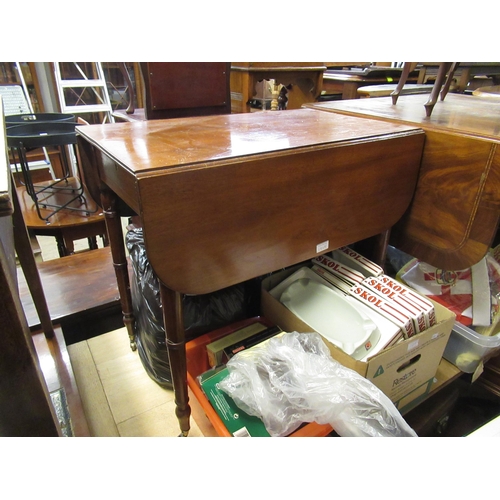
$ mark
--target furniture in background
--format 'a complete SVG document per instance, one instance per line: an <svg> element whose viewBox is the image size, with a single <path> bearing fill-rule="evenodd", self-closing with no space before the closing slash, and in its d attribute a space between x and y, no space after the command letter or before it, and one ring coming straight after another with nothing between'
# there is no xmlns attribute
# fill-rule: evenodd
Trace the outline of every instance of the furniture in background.
<svg viewBox="0 0 500 500"><path fill-rule="evenodd" d="M498 226L500 214L500 140L500 103L496 100L451 93L445 100L437 103L431 117L427 117L421 108L428 97L424 95L401 95L397 105L393 105L391 97L385 97L311 104L307 106L326 112L415 126L425 130L426 136L419 177L412 203L405 215L394 227L391 233L391 243L401 250L438 268L449 270L459 270L468 268L480 261L492 245Z"/></svg>
<svg viewBox="0 0 500 500"><path fill-rule="evenodd" d="M76 141L75 127L77 122L74 115L58 113L36 113L9 116L5 118L7 129L7 138L13 164L19 172L17 194L26 225L31 235L37 236L52 236L56 239L60 257L71 254L75 251L73 241L88 237L90 250L97 248L97 236L103 237L103 244L107 246L107 239L104 216L86 192L83 178L79 169L78 153L74 148ZM52 146L60 151L63 166L61 176L50 180L36 181L33 177L33 172L28 156L29 152L46 147ZM78 119L78 123L85 124L84 120ZM75 157L76 168L72 165Z"/></svg>
<svg viewBox="0 0 500 500"><path fill-rule="evenodd" d="M64 436L61 424L52 399L53 389L57 385L57 392L70 406L74 421L74 435L88 435L88 430L68 359L66 348L59 331L52 325L28 235L12 184L7 152L2 101L0 100L0 284L2 291L2 306L0 313L2 328L2 355L0 359L0 428L2 437ZM33 337L29 329L19 296L15 257L16 252L25 275L41 322L42 331ZM79 413L78 419L74 411ZM52 378L48 380L49 372Z"/></svg>
<svg viewBox="0 0 500 500"><path fill-rule="evenodd" d="M89 213L81 213L68 210L62 210L51 216L48 223L39 217L35 206L25 187L21 186L16 188L20 206L28 229L31 234L37 236L50 236L56 239L57 247L60 257L74 254L74 241L87 238L89 250L98 249L98 236L102 241L102 246L108 246L108 242L104 214L85 190L83 196ZM75 183L75 179L70 179L69 184ZM77 207L81 208L81 203L77 202Z"/></svg>
<svg viewBox="0 0 500 500"><path fill-rule="evenodd" d="M123 319L133 343L134 323L122 229L118 219L124 208L141 217L148 260L160 282L160 293L179 424L184 436L189 432L190 407L188 401L183 303L183 295L209 293L311 258L336 247L371 238L382 241L377 254L368 256L379 262L384 262L388 232L404 213L410 203L417 180L424 139L423 131L417 127L377 122L305 109L278 113L248 113L170 120L149 120L137 127L132 122L78 127L78 142L86 179L94 179L88 189L100 202L104 210L123 311Z"/></svg>
<svg viewBox="0 0 500 500"><path fill-rule="evenodd" d="M66 344L72 344L99 334L114 330L122 327L120 300L109 246L37 263L37 267L52 323L60 326ZM25 274L18 271L19 295L30 331L35 332L41 329L40 319Z"/></svg>
<svg viewBox="0 0 500 500"><path fill-rule="evenodd" d="M323 73L323 83L322 100L340 100L355 99L359 98L358 89L361 87L394 83L398 82L402 73L402 69L388 66L374 65L368 63L364 65L354 65L354 63L341 64L339 63L329 63L329 68ZM413 71L407 80L408 83L417 83L418 71Z"/></svg>
<svg viewBox="0 0 500 500"><path fill-rule="evenodd" d="M314 62L306 63L240 62L233 62L230 69L231 113L243 113L252 111L250 101L256 97L258 83L265 80L274 80L276 85L281 84L286 88L287 109L298 109L306 102L315 102L321 94L323 82L323 73L326 67L323 63Z"/></svg>
<svg viewBox="0 0 500 500"><path fill-rule="evenodd" d="M440 62L437 74L436 79L433 85L429 98L424 106L427 117L431 116L433 110L439 96L440 100L444 100L450 89L454 74L457 68L459 63L455 62ZM393 104L396 104L410 73L416 69L418 63L410 62L412 63L404 62L403 72L395 89L391 94Z"/></svg>
<svg viewBox="0 0 500 500"><path fill-rule="evenodd" d="M390 96L395 90L398 84L381 84L379 85L371 85L359 87L357 91L359 98L369 98ZM410 84L405 84L400 91L401 95L426 94L430 93L432 90L432 85Z"/></svg>
<svg viewBox="0 0 500 500"><path fill-rule="evenodd" d="M34 98L36 95L32 93L32 88L28 86L22 74L19 63L15 63L15 68L19 74L19 78L22 84L4 84L0 85L0 97L3 101L4 107L4 116L8 126L17 121L22 125L24 119L28 119L35 116L45 115L39 112L35 114L35 110L39 109L38 101ZM46 147L42 148L28 149L26 156L26 160L37 167L37 177L45 179L59 177L63 175L63 167L60 148L54 147ZM9 157L12 163L15 161L9 149ZM19 177L23 174L19 173Z"/></svg>
<svg viewBox="0 0 500 500"><path fill-rule="evenodd" d="M457 93L466 93L469 89L474 90L476 87L476 80L480 81L479 85L483 86L488 85L496 85L500 84L500 62L460 62L455 69L452 84L451 82L452 90ZM434 62L423 62L418 64L418 84L433 84L437 77L439 70L440 63Z"/></svg>
<svg viewBox="0 0 500 500"><path fill-rule="evenodd" d="M500 99L500 85L497 85L493 86L488 86L482 87L475 89L472 93L474 96L481 97L497 99Z"/></svg>
<svg viewBox="0 0 500 500"><path fill-rule="evenodd" d="M45 112L40 85L35 65L37 63L29 62L0 62L0 86L4 86L15 85L24 87L27 91L27 97L30 103L30 110L36 113ZM4 117L9 114L5 102L4 104Z"/></svg>
<svg viewBox="0 0 500 500"><path fill-rule="evenodd" d="M217 62L188 63L175 62L149 62L140 64L143 83L143 95L144 108L134 108L134 93L129 94L129 105L126 110L117 110L112 114L118 121L138 121L193 116L227 114L231 112L230 103L229 80L230 67L229 63ZM124 63L122 63L121 68L129 90L133 90L133 86Z"/></svg>
<svg viewBox="0 0 500 500"><path fill-rule="evenodd" d="M42 114L35 114L17 115L6 117L7 139L12 155L16 169L20 167L24 186L32 201L39 218L46 221L63 209L90 214L90 210L83 195L84 191L84 186L80 176L73 166L74 149L73 148L76 143L76 134L75 130L76 122L75 115L55 113L46 113ZM59 178L55 178L43 184L35 184L31 176L31 168L27 154L30 150L44 148L49 146L54 146L60 149L63 157L63 175Z"/></svg>

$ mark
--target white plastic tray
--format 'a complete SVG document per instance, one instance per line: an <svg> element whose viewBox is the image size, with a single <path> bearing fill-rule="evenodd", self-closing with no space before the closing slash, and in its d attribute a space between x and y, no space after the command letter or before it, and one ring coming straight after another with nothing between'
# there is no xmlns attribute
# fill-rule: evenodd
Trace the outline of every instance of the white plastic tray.
<svg viewBox="0 0 500 500"><path fill-rule="evenodd" d="M380 333L376 324L367 316L363 314L349 301L326 286L313 279L305 278L299 278L288 285L281 294L280 301L299 318L332 343L337 346L356 359L360 359L366 356L376 345L380 338Z"/></svg>

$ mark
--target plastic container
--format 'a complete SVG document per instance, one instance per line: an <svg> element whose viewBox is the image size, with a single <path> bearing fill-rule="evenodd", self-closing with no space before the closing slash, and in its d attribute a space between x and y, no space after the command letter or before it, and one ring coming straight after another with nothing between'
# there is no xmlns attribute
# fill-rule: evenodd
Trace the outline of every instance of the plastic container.
<svg viewBox="0 0 500 500"><path fill-rule="evenodd" d="M474 373L480 363L488 360L494 353L500 349L500 333L494 336L488 336L482 335L465 326L458 322L456 322L453 328L443 356L447 360L456 366L462 371L466 373Z"/></svg>

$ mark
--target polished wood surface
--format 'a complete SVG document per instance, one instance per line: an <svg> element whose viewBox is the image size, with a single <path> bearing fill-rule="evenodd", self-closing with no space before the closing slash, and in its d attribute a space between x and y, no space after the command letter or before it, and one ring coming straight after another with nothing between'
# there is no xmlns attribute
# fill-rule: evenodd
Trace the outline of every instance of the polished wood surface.
<svg viewBox="0 0 500 500"><path fill-rule="evenodd" d="M416 95L399 97L397 105L393 105L389 97L307 105L316 109L345 115L377 119L387 122L419 126L427 133L419 178L414 198L408 211L392 231L392 242L402 250L439 268L457 270L469 267L479 261L489 249L497 230L500 212L500 109L497 102L472 96L449 94L444 101L437 101L431 117L426 117L422 107L428 97Z"/></svg>
<svg viewBox="0 0 500 500"><path fill-rule="evenodd" d="M411 201L418 174L425 133L419 128L390 124L304 109L291 111L270 112L87 126L78 129L78 140L86 179L95 181L89 190L100 197L106 219L124 314L129 334L133 338L131 298L119 220L121 202L141 217L149 262L160 280L167 344L171 362L177 414L183 435L188 434L190 411L186 378L185 338L182 317L182 293L201 294L211 292L313 257L322 252L388 231L405 211Z"/></svg>
<svg viewBox="0 0 500 500"><path fill-rule="evenodd" d="M326 68L323 63L315 62L308 63L304 62L287 63L267 62L232 62L231 67L230 81L231 101L231 113L251 112L249 101L256 96L257 90L256 86L260 81L274 79L276 84L281 84L288 88L287 96L288 100L287 109L298 109L306 102L315 102L321 93L323 81L323 73Z"/></svg>

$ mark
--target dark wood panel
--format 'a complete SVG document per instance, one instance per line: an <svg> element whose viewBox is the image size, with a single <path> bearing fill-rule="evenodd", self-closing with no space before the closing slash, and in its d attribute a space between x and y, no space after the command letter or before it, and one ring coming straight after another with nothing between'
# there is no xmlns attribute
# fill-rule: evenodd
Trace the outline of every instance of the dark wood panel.
<svg viewBox="0 0 500 500"><path fill-rule="evenodd" d="M149 62L140 64L145 88L145 116L146 120L189 116L221 114L230 113L229 68L229 63L216 62L187 63L183 62Z"/></svg>
<svg viewBox="0 0 500 500"><path fill-rule="evenodd" d="M146 246L150 263L168 287L184 293L205 293L317 256L317 245L329 242L323 252L378 234L390 228L403 214L411 200L418 173L420 155L423 145L423 134L418 133L384 140L375 138L313 151L304 151L261 159L253 159L230 164L203 167L159 177L150 177L139 181Z"/></svg>

